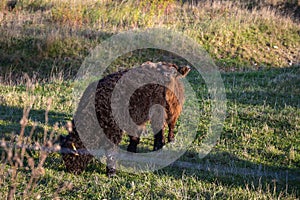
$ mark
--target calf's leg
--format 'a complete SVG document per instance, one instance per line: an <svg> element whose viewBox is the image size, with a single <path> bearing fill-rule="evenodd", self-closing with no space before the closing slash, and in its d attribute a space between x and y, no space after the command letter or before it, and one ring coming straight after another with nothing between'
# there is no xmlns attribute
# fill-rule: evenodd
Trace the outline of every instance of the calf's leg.
<svg viewBox="0 0 300 200"><path fill-rule="evenodd" d="M137 152L137 145L139 144L140 140L140 138L138 137L133 136L129 136L130 140L130 143L127 148L127 151L135 153Z"/></svg>
<svg viewBox="0 0 300 200"><path fill-rule="evenodd" d="M116 162L118 154L118 146L121 141L122 137L122 130L116 130L113 132L110 130L104 130L105 133L108 138L112 143L108 144L109 145L105 148L106 158L106 173L108 177L112 177L116 175Z"/></svg>
<svg viewBox="0 0 300 200"><path fill-rule="evenodd" d="M106 174L108 177L112 177L116 175L116 156L117 152L115 148L111 148L113 149L106 150L106 159L107 163L105 164L107 164L106 169Z"/></svg>
<svg viewBox="0 0 300 200"><path fill-rule="evenodd" d="M168 117L168 129L169 127L168 136L168 142L171 143L175 141L174 129L175 129L176 122L178 118L178 115L174 115L173 113L173 115L169 114Z"/></svg>
<svg viewBox="0 0 300 200"><path fill-rule="evenodd" d="M175 130L175 124L168 124L169 131L168 136L168 142L171 143L175 141L174 128Z"/></svg>
<svg viewBox="0 0 300 200"><path fill-rule="evenodd" d="M164 135L164 129L161 129L154 137L154 149L152 150L156 151L160 149L164 146L165 142Z"/></svg>
<svg viewBox="0 0 300 200"><path fill-rule="evenodd" d="M154 151L161 149L164 145L165 144L164 133L164 128L165 112L164 107L160 105L153 105L155 106L151 107L150 115L151 125L154 135Z"/></svg>

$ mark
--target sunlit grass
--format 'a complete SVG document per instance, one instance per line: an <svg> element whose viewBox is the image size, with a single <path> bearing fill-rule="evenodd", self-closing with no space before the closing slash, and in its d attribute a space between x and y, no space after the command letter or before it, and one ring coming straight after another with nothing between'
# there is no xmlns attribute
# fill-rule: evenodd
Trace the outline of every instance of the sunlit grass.
<svg viewBox="0 0 300 200"><path fill-rule="evenodd" d="M89 52L93 48L102 41L113 34L132 29L158 27L164 27L182 32L203 46L215 60L218 66L226 70L235 69L274 67L283 67L297 64L299 60L299 53L300 39L299 35L300 25L287 16L282 16L269 7L264 7L250 10L235 2L202 1L193 6L172 0L166 1L157 0L152 2L146 1L62 1L58 0L52 1L48 0L30 1L25 0L19 2L13 12L8 12L4 8L0 9L0 19L1 23L0 42L1 46L0 50L2 57L0 61L3 67L3 73L15 73L20 70L29 72L36 71L40 74L51 73L52 69L63 71L65 76L73 75Z"/></svg>
<svg viewBox="0 0 300 200"><path fill-rule="evenodd" d="M37 179L36 185L29 184L33 171L28 164L29 157L34 159L36 166L39 160L39 151L29 150L29 156L24 161L24 166L14 169L14 165L7 160L7 153L1 145L0 186L0 197L6 197L12 186L16 183L15 197L20 200L22 197L50 199L58 198L67 199L249 199L299 199L300 127L300 70L299 66L300 28L299 23L291 17L283 15L270 7L282 4L283 0L251 1L200 1L197 5L192 0L189 4L174 0L134 1L88 0L84 1L50 0L19 0L14 11L7 11L5 1L0 2L0 136L8 142L15 142L23 128L25 137L32 135L29 141L43 143L44 133L48 136L52 131L55 137L67 133L64 126L72 117L74 107L72 99L73 78L85 57L97 45L112 35L126 30L163 27L182 32L203 46L209 53L223 72L222 77L225 85L228 107L222 135L208 156L202 159L198 157L199 147L209 128L210 112L210 100L203 79L192 71L187 78L199 99L201 110L201 118L198 123L197 137L178 162L192 164L192 168L171 166L150 173L134 174L119 172L117 177L110 179L105 176L105 166L95 159L83 174L77 176L66 172L59 153L49 154ZM128 53L113 62L105 74L137 65L148 60L157 61L168 61L181 64L187 62L165 51L148 49ZM143 152L152 151L153 139L150 133L142 138L139 150ZM31 108L25 125L22 119L24 108ZM129 140L125 136L120 146L126 149ZM32 189L27 196L23 193L29 185ZM255 72L248 69L260 69ZM18 177L13 175L18 170ZM197 171L197 166L203 166ZM180 119L177 125L181 125Z"/></svg>
<svg viewBox="0 0 300 200"><path fill-rule="evenodd" d="M256 72L230 73L222 74L225 85L228 102L227 116L221 138L210 154L203 159L198 159L198 144L207 129L209 121L205 114L199 123L198 137L180 160L213 168L217 166L230 167L233 174L228 174L221 170L208 172L194 169L170 167L151 173L135 175L122 172L118 172L118 177L109 180L105 175L105 166L98 161L94 161L82 175L76 176L65 172L62 160L57 153L50 154L45 163L45 174L39 179L38 184L32 195L41 195L46 198L52 198L56 195L65 198L122 198L141 198L145 195L150 198L174 198L178 199L187 198L251 198L274 199L281 197L292 199L298 195L297 179L300 160L299 131L300 127L299 94L297 88L279 81L288 75L290 82L298 83L299 67L280 70L276 69ZM25 129L25 135L29 134L31 126L35 123L37 127L34 135L36 139L43 137L44 128L50 131L56 122L60 122L55 134L66 134L64 123L72 118L72 82L53 81L48 83L29 85L1 85L1 136L9 139L11 132L19 133L19 121L22 116L22 109L30 100L34 100L28 123L29 128ZM26 178L27 173L20 171L18 182L17 195L21 195ZM271 181L276 177L272 176L255 177L247 175L247 170L257 170L257 173L278 174L276 181ZM147 139L143 139L139 149L145 152L152 150L152 141ZM49 111L49 122L45 125L45 111L48 98L52 98L52 105ZM201 81L195 74L191 73L190 81ZM8 188L7 183L2 186L1 192L6 193ZM128 144L127 137L123 137L122 148ZM278 88L269 84L276 80ZM206 90L199 88L198 92ZM289 173L283 176L287 169ZM209 114L209 108L205 113Z"/></svg>

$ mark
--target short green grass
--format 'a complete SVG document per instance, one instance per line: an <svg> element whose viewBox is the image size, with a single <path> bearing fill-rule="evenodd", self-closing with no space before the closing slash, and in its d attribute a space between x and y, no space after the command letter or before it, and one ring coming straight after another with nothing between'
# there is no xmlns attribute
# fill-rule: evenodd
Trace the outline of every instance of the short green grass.
<svg viewBox="0 0 300 200"><path fill-rule="evenodd" d="M176 164L154 172L141 174L133 174L119 172L117 177L110 179L105 176L105 166L95 159L83 174L76 176L66 172L61 157L57 152L49 154L44 165L45 171L37 180L36 185L27 196L22 193L33 175L31 170L24 167L18 168L17 181L12 181L14 169L11 164L0 164L0 196L5 197L13 183L17 183L16 199L20 199L24 196L29 199L52 199L56 198L69 199L240 199L297 199L300 195L300 125L300 70L299 65L300 29L299 22L290 16L284 16L277 9L285 5L282 0L250 1L199 1L198 6L191 1L182 5L180 1L169 0L137 1L98 1L20 0L14 10L10 12L5 8L5 1L0 2L0 137L10 141L12 136L21 132L20 122L24 107L31 106L28 123L24 130L27 137L34 126L33 141L42 141L45 130L49 133L55 130L55 136L68 133L64 127L65 123L72 118L73 107L72 96L72 89L74 85L72 78L91 49L110 36L123 31L140 28L163 27L182 32L192 38L204 47L221 70L227 97L227 112L222 134L217 144L203 160L198 157L199 145L205 136L209 126L210 104L205 84L197 73L191 72L187 78L199 98L202 111L195 140L186 152ZM181 64L186 62L169 53L159 50L148 49L129 53L116 60L106 73L133 66L148 60L157 61L163 60ZM152 151L152 137L144 137L140 146L139 151ZM30 150L30 155L37 163L39 152ZM127 148L127 136L120 146ZM5 162L5 155L1 149L1 162ZM297 1L289 1L291 5L296 5ZM48 113L49 98L52 105ZM187 163L183 168L178 166Z"/></svg>
<svg viewBox="0 0 300 200"><path fill-rule="evenodd" d="M45 165L45 174L38 180L37 185L31 193L33 197L40 196L46 199L50 199L58 196L62 198L109 199L140 199L144 198L181 199L207 198L220 199L228 198L233 199L275 199L279 198L294 199L299 197L300 137L300 104L299 99L300 67L282 69L273 69L258 71L222 73L222 77L226 88L227 102L228 109L223 131L220 139L210 154L203 159L199 158L197 154L199 149L198 145L208 125L205 114L199 124L199 134L192 145L178 161L204 165L212 169L219 165L218 171L200 170L187 167L183 168L172 166L154 172L141 174L130 174L123 172L119 172L117 177L110 179L105 176L105 166L98 161L94 161L82 175L73 175L66 172L59 154L53 153L48 156ZM63 126L66 120L71 120L72 104L72 82L55 81L47 83L35 83L30 86L22 84L13 86L9 85L1 85L1 116L0 120L1 136L9 139L12 132L18 133L20 120L22 116L22 108L28 104L34 96L34 102L29 117L29 126L24 135L29 134L31 124L36 121L38 127L35 132L36 138L42 137L44 128L51 129L55 122L61 122L56 134L67 134ZM20 170L16 197L20 197L31 173ZM49 114L49 121L46 127L44 116L48 98L52 98L52 104ZM190 82L199 82L200 89L203 83L195 73L191 73L188 78ZM4 196L8 189L9 183L4 181L1 187L1 192ZM247 170L257 172L266 172L270 175L247 175ZM144 140L143 148L151 150L152 145L148 140ZM233 173L224 172L224 169L229 167ZM126 136L122 144L126 146ZM198 91L205 91L204 87ZM206 101L204 95L202 101Z"/></svg>

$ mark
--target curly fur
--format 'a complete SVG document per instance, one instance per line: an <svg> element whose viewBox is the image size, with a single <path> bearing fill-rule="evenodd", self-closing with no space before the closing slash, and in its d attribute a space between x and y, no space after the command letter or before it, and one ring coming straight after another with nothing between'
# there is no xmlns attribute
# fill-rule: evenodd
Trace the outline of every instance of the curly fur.
<svg viewBox="0 0 300 200"><path fill-rule="evenodd" d="M142 76L146 69L150 76L155 76L155 72L159 71L162 75L158 78L158 82L161 79L167 80L167 88L161 84L147 84L139 88L131 95L128 108L131 118L142 130L146 122L150 120L153 131L155 133L154 140L154 150L158 150L162 148L165 143L164 134L164 124L166 123L169 129L168 136L168 141L170 142L174 141L174 130L176 122L181 112L184 101L184 88L179 78L186 76L189 71L189 67L178 67L177 65L169 63L158 63L146 62L134 71L136 77ZM97 84L97 87L95 95L95 106L97 119L101 128L108 139L114 144L118 145L122 141L123 130L119 128L119 127L113 116L111 105L111 100L112 94L118 82L129 70L124 70L109 75L100 80ZM68 170L75 173L80 172L84 169L91 158L91 155L80 155L72 154L70 155L64 154L63 157L65 163ZM64 141L62 146L72 148L72 145L76 144L76 147L85 149L74 126L74 131L69 133L69 135ZM134 134L130 134L130 143L128 146L127 150L131 152L136 152L140 139L141 131ZM115 160L112 155L106 153L107 159L107 175L110 176L115 174ZM160 105L163 110L159 110L152 109L154 105ZM130 78L126 81L130 82ZM121 91L125 93L127 91Z"/></svg>
<svg viewBox="0 0 300 200"><path fill-rule="evenodd" d="M68 127L70 133L66 136L60 136L61 154L67 170L68 171L75 174L80 174L86 167L92 158L93 156L88 153L79 136L78 133L75 128L74 122L72 120L72 127Z"/></svg>

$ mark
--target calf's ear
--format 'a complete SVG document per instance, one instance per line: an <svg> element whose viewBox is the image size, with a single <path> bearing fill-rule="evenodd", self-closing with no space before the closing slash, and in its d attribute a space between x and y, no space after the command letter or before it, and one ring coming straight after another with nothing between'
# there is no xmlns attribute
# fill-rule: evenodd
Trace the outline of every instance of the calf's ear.
<svg viewBox="0 0 300 200"><path fill-rule="evenodd" d="M181 75L181 77L185 77L189 72L191 69L188 65L186 66L180 67L178 70L178 71Z"/></svg>

